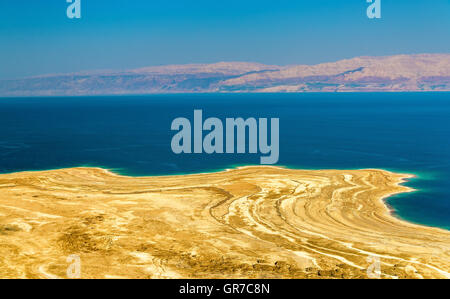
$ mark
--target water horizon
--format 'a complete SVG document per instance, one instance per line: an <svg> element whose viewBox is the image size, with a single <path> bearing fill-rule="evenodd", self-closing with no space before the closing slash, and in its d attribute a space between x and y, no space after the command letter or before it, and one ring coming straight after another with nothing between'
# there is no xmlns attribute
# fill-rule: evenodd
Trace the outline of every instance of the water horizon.
<svg viewBox="0 0 450 299"><path fill-rule="evenodd" d="M393 210L396 217L413 223L450 230L450 187L447 182L450 177L450 127L447 120L450 115L450 93L312 93L308 94L184 94L133 96L6 98L0 99L0 123L3 129L0 133L0 173L47 170L76 167L100 167L125 176L165 176L217 172L236 167L258 165L259 155L174 155L170 149L170 140L173 134L169 123L178 116L192 118L193 109L203 109L207 117L280 117L280 162L274 166L295 169L381 169L394 172L417 175L403 185L414 188L416 192L389 197L385 201Z"/></svg>

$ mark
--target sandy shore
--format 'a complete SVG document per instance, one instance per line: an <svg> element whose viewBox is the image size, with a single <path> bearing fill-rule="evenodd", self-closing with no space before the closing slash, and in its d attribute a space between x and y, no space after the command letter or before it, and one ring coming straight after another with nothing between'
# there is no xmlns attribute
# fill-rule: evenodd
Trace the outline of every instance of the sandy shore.
<svg viewBox="0 0 450 299"><path fill-rule="evenodd" d="M400 183L411 176L378 170L293 170L271 167L246 167L218 173L182 176L137 178L120 176L98 168L79 168L37 172L28 172L0 175L0 278L65 278L69 263L67 257L74 254L81 258L81 278L367 278L368 274L378 276L374 262L380 261L381 278L450 278L450 231L411 224L393 217L382 199L393 194L412 191Z"/></svg>

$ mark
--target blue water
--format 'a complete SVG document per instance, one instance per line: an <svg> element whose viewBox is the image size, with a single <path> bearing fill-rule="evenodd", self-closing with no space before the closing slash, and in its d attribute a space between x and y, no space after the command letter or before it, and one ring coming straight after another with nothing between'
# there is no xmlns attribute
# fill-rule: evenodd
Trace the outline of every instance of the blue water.
<svg viewBox="0 0 450 299"><path fill-rule="evenodd" d="M354 93L350 94L262 94L177 95L63 98L38 98L0 99L0 173L80 166L96 166L105 167L126 175L164 175L215 171L239 165L258 164L260 155L174 155L169 145L173 134L169 129L173 119L181 116L193 119L193 109L202 109L205 117L275 117L280 118L280 165L296 168L321 169L340 169L379 168L415 174L419 176L407 184L420 190L414 193L395 196L387 200L399 216L413 222L450 229L450 93L403 93L369 94Z"/></svg>

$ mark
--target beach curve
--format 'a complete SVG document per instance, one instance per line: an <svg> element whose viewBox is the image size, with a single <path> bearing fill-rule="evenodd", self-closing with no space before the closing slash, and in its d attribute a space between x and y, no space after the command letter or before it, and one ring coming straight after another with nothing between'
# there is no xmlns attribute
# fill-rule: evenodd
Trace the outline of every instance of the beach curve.
<svg viewBox="0 0 450 299"><path fill-rule="evenodd" d="M134 278L371 278L369 270L374 260L379 260L381 265L380 278L450 278L450 231L413 224L394 217L383 200L395 194L414 191L401 184L413 176L375 169L355 170L295 170L277 167L251 166L214 173L159 177L127 177L99 168L76 168L7 174L0 174L0 278L35 278L66 277L68 255L80 255L83 278L106 278L111 277Z"/></svg>

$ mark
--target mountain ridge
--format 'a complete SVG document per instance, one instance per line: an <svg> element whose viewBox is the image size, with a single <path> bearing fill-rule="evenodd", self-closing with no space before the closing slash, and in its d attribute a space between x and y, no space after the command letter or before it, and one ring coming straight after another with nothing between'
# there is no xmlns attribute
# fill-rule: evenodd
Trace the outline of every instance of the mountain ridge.
<svg viewBox="0 0 450 299"><path fill-rule="evenodd" d="M450 54L414 54L412 55L377 56L364 56L313 65L296 65L280 66L246 62L221 62L209 64L195 64L154 66L118 71L105 70L89 71L65 74L54 74L31 77L22 79L0 80L0 96L37 96L96 95L145 94L169 93L275 92L367 92L412 91L450 91Z"/></svg>

